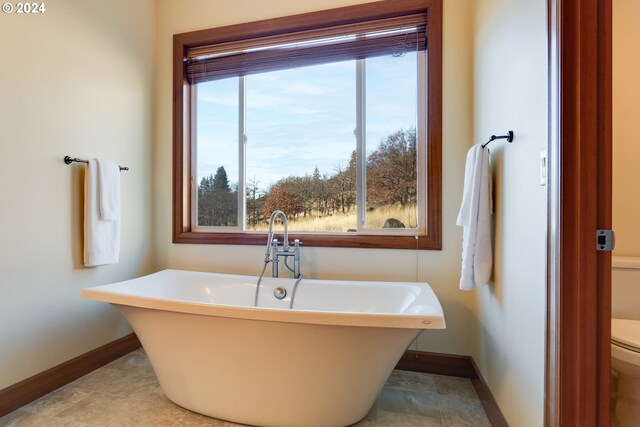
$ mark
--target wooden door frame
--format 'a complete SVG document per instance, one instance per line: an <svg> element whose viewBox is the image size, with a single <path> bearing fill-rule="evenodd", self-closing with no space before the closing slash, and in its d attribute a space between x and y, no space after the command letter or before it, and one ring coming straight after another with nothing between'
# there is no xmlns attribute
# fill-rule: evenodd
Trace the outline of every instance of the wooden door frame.
<svg viewBox="0 0 640 427"><path fill-rule="evenodd" d="M612 0L549 0L549 70L550 120L549 157L550 161L548 321L547 348L547 374L545 408L545 425L549 427L589 426L610 427L610 379L611 253L596 251L595 238L596 229L611 229L612 73Z"/></svg>

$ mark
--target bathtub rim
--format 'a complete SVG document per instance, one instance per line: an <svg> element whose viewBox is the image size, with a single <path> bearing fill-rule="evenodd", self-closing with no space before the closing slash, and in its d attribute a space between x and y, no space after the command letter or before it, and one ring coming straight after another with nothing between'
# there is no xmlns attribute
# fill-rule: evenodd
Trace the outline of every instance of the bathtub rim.
<svg viewBox="0 0 640 427"><path fill-rule="evenodd" d="M106 302L113 304L199 315L265 321L342 326L399 328L422 329L446 329L445 320L441 305L430 286L426 284L438 303L440 309L438 313L421 314L341 312L313 310L284 310L276 308L216 304L181 300L173 300L155 297L126 294L108 290L108 286L130 281L127 280L111 284L81 289L80 296L85 299ZM194 273L212 274L220 276L243 277L254 277L250 276L200 272ZM157 274L165 271L194 272L190 270L165 269L152 274ZM312 282L318 279L307 279ZM336 280L326 280L332 282Z"/></svg>

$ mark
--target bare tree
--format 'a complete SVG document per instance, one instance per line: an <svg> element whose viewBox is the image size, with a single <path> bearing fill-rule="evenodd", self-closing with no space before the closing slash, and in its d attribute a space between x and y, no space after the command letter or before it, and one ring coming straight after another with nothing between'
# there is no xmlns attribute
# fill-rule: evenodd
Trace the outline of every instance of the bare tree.
<svg viewBox="0 0 640 427"><path fill-rule="evenodd" d="M264 203L264 196L259 188L260 181L255 177L249 180L246 190L246 201L247 221L247 225L251 228L256 228L257 224L263 219L262 210Z"/></svg>
<svg viewBox="0 0 640 427"><path fill-rule="evenodd" d="M394 204L398 203L404 205L415 202L417 193L416 144L416 136L415 129L398 130L381 141L377 149L368 156L367 163L367 199L369 203L376 205Z"/></svg>

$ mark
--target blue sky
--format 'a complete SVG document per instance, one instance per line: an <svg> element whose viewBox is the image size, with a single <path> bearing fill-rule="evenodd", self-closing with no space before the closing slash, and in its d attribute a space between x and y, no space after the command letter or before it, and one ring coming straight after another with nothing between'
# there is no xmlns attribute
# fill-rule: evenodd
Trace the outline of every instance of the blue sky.
<svg viewBox="0 0 640 427"><path fill-rule="evenodd" d="M266 190L270 184L286 176L311 174L316 166L325 174L333 174L338 166L345 167L356 144L355 61L341 62L252 75L247 77L246 158L247 181L256 177L262 190ZM385 136L397 130L416 127L416 53L411 53L399 58L389 57L368 58L366 69L367 93L367 152L372 151ZM204 176L214 173L220 165L224 165L231 183L238 182L238 77L199 84L198 92L198 182Z"/></svg>

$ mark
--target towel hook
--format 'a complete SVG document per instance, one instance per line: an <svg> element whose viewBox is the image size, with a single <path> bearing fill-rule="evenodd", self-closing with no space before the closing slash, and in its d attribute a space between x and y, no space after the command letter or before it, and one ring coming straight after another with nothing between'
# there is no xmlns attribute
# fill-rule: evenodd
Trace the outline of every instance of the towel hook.
<svg viewBox="0 0 640 427"><path fill-rule="evenodd" d="M492 134L490 138L486 143L482 144L482 148L484 148L490 143L495 140L500 139L506 139L508 143L512 143L514 138L514 131L510 130L504 135L498 135L500 136L493 135Z"/></svg>

